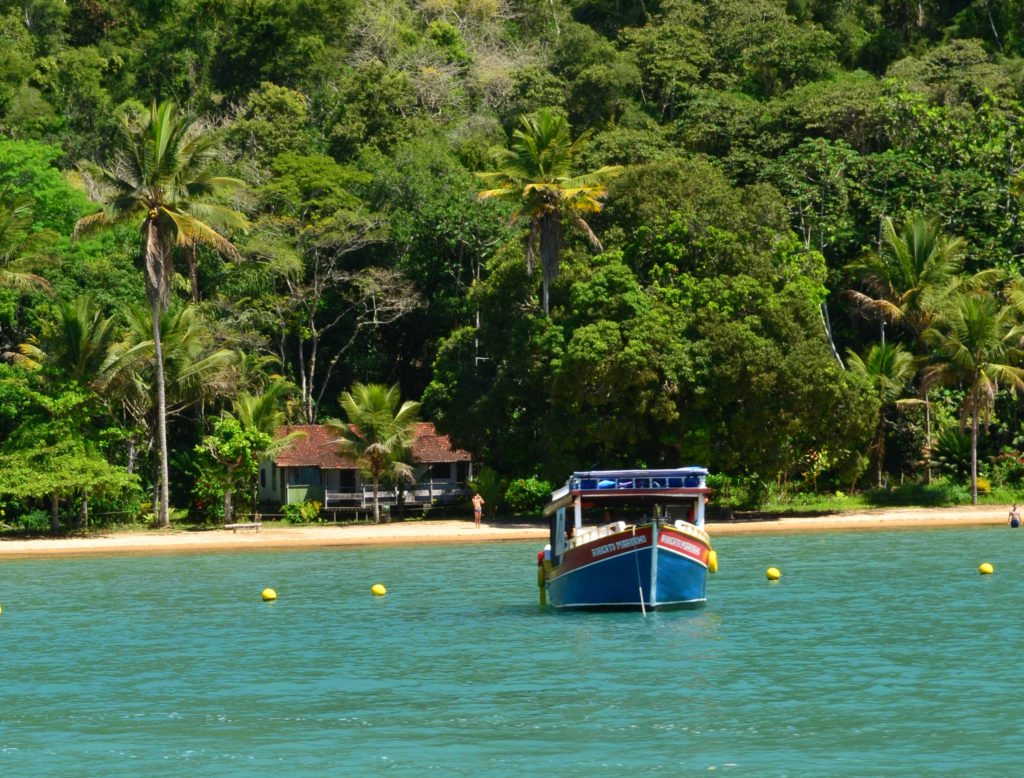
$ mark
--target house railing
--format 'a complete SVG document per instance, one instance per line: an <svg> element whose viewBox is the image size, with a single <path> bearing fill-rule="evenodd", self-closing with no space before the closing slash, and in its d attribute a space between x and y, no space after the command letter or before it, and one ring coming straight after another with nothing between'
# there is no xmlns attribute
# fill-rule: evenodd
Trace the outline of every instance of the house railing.
<svg viewBox="0 0 1024 778"><path fill-rule="evenodd" d="M408 506L427 506L439 503L456 502L467 497L472 493L463 485L450 480L432 479L410 485L404 491L404 503ZM324 490L324 509L351 507L367 508L373 505L373 485L349 490ZM382 488L377 495L380 505L396 505L398 501L397 491Z"/></svg>

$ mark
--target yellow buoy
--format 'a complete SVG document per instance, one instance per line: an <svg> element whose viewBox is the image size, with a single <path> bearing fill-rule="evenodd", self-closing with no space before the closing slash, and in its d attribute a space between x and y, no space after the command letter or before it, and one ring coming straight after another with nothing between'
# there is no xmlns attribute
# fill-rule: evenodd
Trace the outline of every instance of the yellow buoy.
<svg viewBox="0 0 1024 778"><path fill-rule="evenodd" d="M267 601L276 600L277 596L276 591L271 588L267 588L262 591L262 600Z"/></svg>
<svg viewBox="0 0 1024 778"><path fill-rule="evenodd" d="M769 567L766 572L766 577L770 580L778 580L781 576L780 570L776 567Z"/></svg>
<svg viewBox="0 0 1024 778"><path fill-rule="evenodd" d="M979 565L979 574L985 575L994 573L994 566L990 563L986 562Z"/></svg>
<svg viewBox="0 0 1024 778"><path fill-rule="evenodd" d="M709 550L707 563L708 569L711 573L718 573L718 566L717 553L713 550Z"/></svg>
<svg viewBox="0 0 1024 778"><path fill-rule="evenodd" d="M371 590L372 594L378 596L382 596L386 594L386 588L382 584L378 583L372 586Z"/></svg>

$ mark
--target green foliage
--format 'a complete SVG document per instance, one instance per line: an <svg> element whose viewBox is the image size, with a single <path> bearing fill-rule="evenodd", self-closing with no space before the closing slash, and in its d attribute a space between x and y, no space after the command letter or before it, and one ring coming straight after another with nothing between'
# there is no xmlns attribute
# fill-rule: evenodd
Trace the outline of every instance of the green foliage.
<svg viewBox="0 0 1024 778"><path fill-rule="evenodd" d="M971 436L969 432L954 428L944 430L938 435L932 460L941 471L955 478L959 482L969 478L971 469Z"/></svg>
<svg viewBox="0 0 1024 778"><path fill-rule="evenodd" d="M0 136L0 191L11 196L31 196L33 203L34 229L49 228L65 236L69 235L77 219L90 209L88 201L83 193L71 186L54 164L61 156L60 148L29 140L16 140Z"/></svg>
<svg viewBox="0 0 1024 778"><path fill-rule="evenodd" d="M204 521L215 523L224 523L224 509L225 479L222 473L202 469L195 478L191 492L193 509Z"/></svg>
<svg viewBox="0 0 1024 778"><path fill-rule="evenodd" d="M212 517L217 516L210 498L218 494L224 498L223 511L220 515L226 521L231 521L232 500L236 493L242 503L251 506L251 498L260 461L273 442L272 435L255 427L247 425L227 415L214 421L212 432L196 446L197 464L202 474L194 492L198 505L200 501L209 513L213 509Z"/></svg>
<svg viewBox="0 0 1024 778"><path fill-rule="evenodd" d="M307 155L315 151L317 144L316 134L310 122L307 99L301 93L264 81L249 97L242 114L231 124L226 134L226 144L238 150L247 163L252 162L266 169L275 157L285 153Z"/></svg>
<svg viewBox="0 0 1024 778"><path fill-rule="evenodd" d="M71 382L49 383L45 375L5 366L0 373L0 423L8 430L0 445L0 493L28 504L44 500L75 499L96 495L108 498L110 505L129 504L138 500L139 478L108 459L109 438L118 438L117 431L108 436L103 426L99 398L89 390Z"/></svg>
<svg viewBox="0 0 1024 778"><path fill-rule="evenodd" d="M516 479L510 482L505 493L505 502L514 514L537 514L549 500L553 487L550 482L533 477Z"/></svg>
<svg viewBox="0 0 1024 778"><path fill-rule="evenodd" d="M912 505L923 506L963 505L971 501L970 491L964 480L943 480L931 485L919 484L907 484L891 489L881 489L868 491L865 495L870 504L876 506L907 506Z"/></svg>
<svg viewBox="0 0 1024 778"><path fill-rule="evenodd" d="M137 310L147 288L165 303L187 294L204 309L188 321L167 319L168 398L179 473L199 471L196 444L228 408L314 420L322 399L357 381L378 381L424 399L429 418L495 471L560 479L573 467L701 462L724 474L739 505L785 496L796 488L847 489L860 475L872 445L877 476L926 477L929 444L956 425L956 412L993 417L981 445L1017 451L1018 410L1007 392L1013 370L982 385L949 368L950 393L931 391L929 410L905 402L921 395L920 375L886 393L858 368L843 371L836 355L852 350L870 363L884 312L886 344L950 364L951 344L922 332L950 333L951 313L939 304L950 288L1018 273L1024 252L1022 167L1024 16L1020 2L918 3L734 0L625 3L614 0L441 0L371 3L283 0L271 2L72 3L32 0L0 5L0 201L33 205L1 250L4 271L40 275L55 296L24 286L0 288L0 352L31 345L39 374L0 379L0 438L6 455L72 442L63 452L151 474L150 441L156 433L153 317ZM147 125L145 101L156 95L187 105L204 173L141 253L138 228L153 203L137 201L135 181L92 219L108 222L129 203L140 206L133 219L99 236L69 241L73 227L90 208L69 165L80 157L109 160L110 184L134 164L122 135ZM272 355L300 401L286 408L258 392L274 383L246 368ZM241 225L239 211L254 216L237 254L204 229ZM926 245L957 244L958 256L928 268ZM28 436L19 417L24 385L40 437ZM486 192L507 202L479 202L478 170L499 173ZM991 287L997 307L1023 306L1024 294ZM543 272L542 291L523 265L522 238ZM991 463L993 481L1014 478L1006 458ZM584 172L626 166L615 180ZM203 240L246 263L227 264ZM239 178L251 184L251 200L234 186ZM96 311L75 310L84 293Z"/></svg>
<svg viewBox="0 0 1024 778"><path fill-rule="evenodd" d="M1024 482L1024 456L1016 451L1005 448L1002 452L992 458L989 468L990 479L996 487L1008 487L1019 488Z"/></svg>
<svg viewBox="0 0 1024 778"><path fill-rule="evenodd" d="M320 513L322 506L321 502L316 501L305 501L301 503L288 504L282 507L283 514L282 519L284 522L292 524L306 524L320 522L324 519Z"/></svg>

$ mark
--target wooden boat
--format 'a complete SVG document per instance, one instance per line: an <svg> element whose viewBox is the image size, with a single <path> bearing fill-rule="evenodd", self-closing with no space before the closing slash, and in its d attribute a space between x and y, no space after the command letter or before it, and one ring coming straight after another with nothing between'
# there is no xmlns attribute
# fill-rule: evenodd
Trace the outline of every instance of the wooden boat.
<svg viewBox="0 0 1024 778"><path fill-rule="evenodd" d="M706 579L709 568L714 572L718 562L704 527L708 470L696 466L673 469L609 470L573 473L565 486L555 491L543 513L550 518L550 543L538 557L541 602L559 609L626 610L649 610L702 607L706 601Z"/></svg>

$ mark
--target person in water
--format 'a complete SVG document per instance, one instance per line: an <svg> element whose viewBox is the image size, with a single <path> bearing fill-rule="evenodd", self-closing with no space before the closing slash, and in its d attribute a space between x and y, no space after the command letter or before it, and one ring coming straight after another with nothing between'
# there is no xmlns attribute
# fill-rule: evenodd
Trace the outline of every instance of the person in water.
<svg viewBox="0 0 1024 778"><path fill-rule="evenodd" d="M1017 508L1017 504L1014 503L1010 512L1009 513L1008 523L1011 528L1019 528L1021 525L1021 518Z"/></svg>

